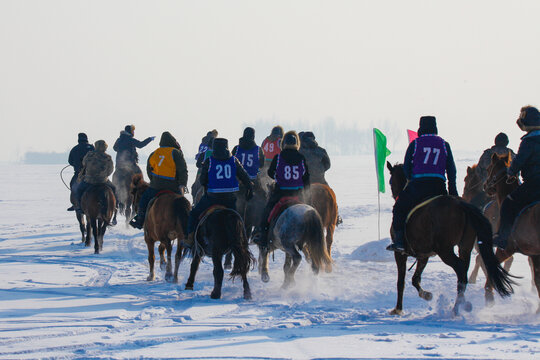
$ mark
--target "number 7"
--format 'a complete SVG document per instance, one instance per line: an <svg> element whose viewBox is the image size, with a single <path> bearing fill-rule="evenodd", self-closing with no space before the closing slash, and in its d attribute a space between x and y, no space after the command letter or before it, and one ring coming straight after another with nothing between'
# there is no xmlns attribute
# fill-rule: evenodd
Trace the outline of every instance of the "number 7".
<svg viewBox="0 0 540 360"><path fill-rule="evenodd" d="M423 150L425 154L426 152L426 155L423 163L426 164L427 164L429 157L431 153L431 148L429 147L424 147Z"/></svg>

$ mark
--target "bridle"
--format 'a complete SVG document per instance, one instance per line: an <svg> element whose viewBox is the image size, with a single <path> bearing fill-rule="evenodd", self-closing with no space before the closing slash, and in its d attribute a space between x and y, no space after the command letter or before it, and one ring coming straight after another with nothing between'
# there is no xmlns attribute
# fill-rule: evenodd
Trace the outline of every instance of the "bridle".
<svg viewBox="0 0 540 360"><path fill-rule="evenodd" d="M516 181L516 177L509 177L507 174L507 168L505 167L501 169L494 175L490 175L488 179L484 185L484 190L488 189L493 188L502 181L505 180L509 184L510 184ZM504 176L499 176L502 175Z"/></svg>

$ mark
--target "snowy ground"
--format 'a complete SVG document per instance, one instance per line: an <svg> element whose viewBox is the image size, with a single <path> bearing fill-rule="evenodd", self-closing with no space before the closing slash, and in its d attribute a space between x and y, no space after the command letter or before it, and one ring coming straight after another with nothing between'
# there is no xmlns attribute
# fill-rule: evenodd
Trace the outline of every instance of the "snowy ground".
<svg viewBox="0 0 540 360"><path fill-rule="evenodd" d="M281 291L283 255L278 252L270 266L271 282L263 284L255 269L249 275L254 301L243 301L240 281L225 281L222 300L211 300L212 270L210 259L201 265L194 291L183 291L183 285L188 273L188 262L182 263L180 285L166 283L159 271L155 282L147 282L147 252L141 232L119 225L106 231L103 254L93 255L93 248L83 248L74 215L65 211L68 204L68 194L58 175L62 166L36 165L0 165L0 348L0 358L292 358L457 358L500 359L533 358L540 350L540 315L536 314L538 295L531 289L530 276L525 257L517 255L512 272L523 277L512 299L497 299L493 307L485 308L483 298L482 275L478 284L468 286L467 296L474 306L473 312L453 318L450 312L455 296L455 274L437 258L432 259L424 272L423 283L425 289L434 293L432 302L421 300L410 283L411 272L407 277L403 317L389 316L396 299L396 273L392 255L385 251L393 201L388 193L381 196L381 241L377 239L377 201L372 156L335 158L327 178L336 191L344 224L336 230L333 254L335 272L314 277L305 262L298 268L296 289ZM457 164L459 177L464 178L466 165L473 163L473 158L462 158ZM393 155L391 161L401 160Z"/></svg>

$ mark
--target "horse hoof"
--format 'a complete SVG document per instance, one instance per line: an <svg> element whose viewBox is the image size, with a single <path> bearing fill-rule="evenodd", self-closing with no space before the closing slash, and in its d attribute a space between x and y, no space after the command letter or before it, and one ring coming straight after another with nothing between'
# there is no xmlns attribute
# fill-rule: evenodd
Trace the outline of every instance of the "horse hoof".
<svg viewBox="0 0 540 360"><path fill-rule="evenodd" d="M193 288L195 287L191 286L186 285L185 288L185 290L189 290L193 291L195 289Z"/></svg>
<svg viewBox="0 0 540 360"><path fill-rule="evenodd" d="M467 312L471 312L473 307L472 308L472 303L468 301L466 301L463 305L463 309Z"/></svg>
<svg viewBox="0 0 540 360"><path fill-rule="evenodd" d="M269 282L270 278L268 274L265 273L261 275L261 277L262 281L266 283Z"/></svg>
<svg viewBox="0 0 540 360"><path fill-rule="evenodd" d="M168 282L172 282L173 278L173 275L171 274L166 274L165 276L165 280Z"/></svg>
<svg viewBox="0 0 540 360"><path fill-rule="evenodd" d="M213 291L212 291L211 295L210 295L212 299L219 299L221 298L221 294L217 292Z"/></svg>
<svg viewBox="0 0 540 360"><path fill-rule="evenodd" d="M155 276L154 275L150 275L147 277L147 281L154 281L155 280Z"/></svg>
<svg viewBox="0 0 540 360"><path fill-rule="evenodd" d="M424 300L428 301L432 300L433 297L432 293L425 291L421 294L421 296Z"/></svg>
<svg viewBox="0 0 540 360"><path fill-rule="evenodd" d="M469 284L476 284L476 279L470 278L468 281Z"/></svg>
<svg viewBox="0 0 540 360"><path fill-rule="evenodd" d="M166 264L164 263L160 263L160 270L164 271L166 268Z"/></svg>
<svg viewBox="0 0 540 360"><path fill-rule="evenodd" d="M325 271L327 273L331 273L333 270L332 265L328 264L327 266L326 264Z"/></svg>
<svg viewBox="0 0 540 360"><path fill-rule="evenodd" d="M244 293L244 299L247 300L252 300L252 296L250 292L246 292L248 293Z"/></svg>
<svg viewBox="0 0 540 360"><path fill-rule="evenodd" d="M403 311L398 309L393 309L390 313L390 315L402 316L403 315Z"/></svg>
<svg viewBox="0 0 540 360"><path fill-rule="evenodd" d="M178 277L176 276L174 276L173 281L173 283L177 284L178 282Z"/></svg>
<svg viewBox="0 0 540 360"><path fill-rule="evenodd" d="M493 293L489 292L486 292L485 295L485 302L487 306L493 306L494 302L494 297Z"/></svg>
<svg viewBox="0 0 540 360"><path fill-rule="evenodd" d="M95 254L99 254L99 250L97 248L94 253Z"/></svg>
<svg viewBox="0 0 540 360"><path fill-rule="evenodd" d="M232 268L231 264L225 264L224 267L225 270L231 270Z"/></svg>
<svg viewBox="0 0 540 360"><path fill-rule="evenodd" d="M85 247L90 247L90 243L89 242L85 242Z"/></svg>

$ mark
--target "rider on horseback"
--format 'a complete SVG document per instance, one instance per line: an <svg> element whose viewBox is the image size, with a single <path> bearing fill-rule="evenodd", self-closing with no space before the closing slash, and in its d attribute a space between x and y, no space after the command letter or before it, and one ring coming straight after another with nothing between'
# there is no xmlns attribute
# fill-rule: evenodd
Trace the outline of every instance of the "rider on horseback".
<svg viewBox="0 0 540 360"><path fill-rule="evenodd" d="M259 230L259 236L254 241L262 247L268 247L268 231L269 225L268 218L274 206L284 197L297 197L302 195L302 191L309 188L310 182L310 177L305 157L298 151L300 147L300 139L295 131L289 131L284 136L282 142L282 148L280 153L274 157L268 171L269 177L276 180L276 183L264 210Z"/></svg>
<svg viewBox="0 0 540 360"><path fill-rule="evenodd" d="M239 186L238 179L247 189L246 199L250 199L253 195L253 187L248 174L244 169L238 159L231 155L228 148L228 140L220 137L213 140L213 154L203 164L199 181L205 187L206 191L202 198L192 210L189 216L187 232L188 234L187 239L184 240L183 245L191 249L194 244L194 234L200 217L206 209L213 205L222 205L230 209L236 210L236 197L235 193L239 191Z"/></svg>
<svg viewBox="0 0 540 360"><path fill-rule="evenodd" d="M124 130L120 132L120 136L116 141L113 148L117 153L116 160L116 167L130 167L137 173L143 173L138 165L138 156L136 148L142 148L152 141L156 137L147 137L144 141L140 141L134 138L135 125L126 125Z"/></svg>
<svg viewBox="0 0 540 360"><path fill-rule="evenodd" d="M75 188L75 196L76 202L75 207L76 211L81 211L80 207L81 199L85 191L91 186L97 184L107 184L112 190L116 199L116 188L108 178L113 173L114 165L111 156L105 152L108 146L104 140L99 140L95 142L95 150L87 153L82 162L82 169L79 175L80 183Z"/></svg>
<svg viewBox="0 0 540 360"><path fill-rule="evenodd" d="M510 153L513 160L516 155L512 149L508 148L509 140L507 134L500 132L495 138L495 145L484 151L479 160L476 169L476 171L484 183L488 176L487 169L491 162L491 158L494 153L501 155L505 155Z"/></svg>
<svg viewBox="0 0 540 360"><path fill-rule="evenodd" d="M306 132L299 133L301 144L299 151L305 158L310 170L310 183L320 183L328 186L324 176L325 172L331 167L330 159L325 149L319 146L315 139L315 135L310 131Z"/></svg>
<svg viewBox="0 0 540 360"><path fill-rule="evenodd" d="M218 132L215 128L214 130L210 131L201 139L201 143L199 146L197 154L195 156L195 160L198 162L202 154L202 159L201 166L205 159L204 155L207 151L208 150L212 148L212 144L214 139L218 136Z"/></svg>
<svg viewBox="0 0 540 360"><path fill-rule="evenodd" d="M394 233L393 242L386 250L404 252L405 228L406 218L408 214L416 205L429 198L439 195L451 195L458 196L456 184L456 169L452 153L449 144L437 134L436 118L432 116L422 116L418 132L419 137L410 143L407 149L403 167L408 183L397 199L393 208L393 215L392 228ZM445 173L448 177L448 193L446 187L446 180Z"/></svg>
<svg viewBox="0 0 540 360"><path fill-rule="evenodd" d="M517 177L520 171L524 182L508 196L503 201L501 207L501 214L499 230L494 236L493 243L502 249L506 248L508 238L511 232L514 221L522 209L533 202L540 200L540 114L537 108L530 106L524 106L521 110L517 123L520 129L528 133L522 137L518 153L508 169L507 174L509 178Z"/></svg>
<svg viewBox="0 0 540 360"><path fill-rule="evenodd" d="M254 182L254 186L257 190L261 188L258 176L260 170L264 165L264 154L262 148L256 145L255 140L255 130L249 126L244 129L243 135L239 140L239 144L234 147L231 154L238 159L248 174L250 179Z"/></svg>
<svg viewBox="0 0 540 360"><path fill-rule="evenodd" d="M69 154L68 162L74 169L74 174L70 182L70 189L74 192L75 184L78 180L79 175L83 167L82 162L86 154L91 151L94 151L95 149L93 145L88 143L88 136L84 133L78 133L78 145L72 148ZM74 211L75 207L73 205L66 210L70 211Z"/></svg>
<svg viewBox="0 0 540 360"><path fill-rule="evenodd" d="M150 154L147 163L147 173L150 180L150 186L143 194L139 202L137 215L130 221L130 225L138 229L142 229L144 223L147 207L151 199L161 191L170 191L178 194L182 194L187 184L188 177L187 166L183 154L177 141L172 134L166 131L162 133L159 145L161 146Z"/></svg>
<svg viewBox="0 0 540 360"><path fill-rule="evenodd" d="M280 153L280 143L283 136L283 128L280 126L275 126L272 130L270 135L265 138L261 146L265 157L265 161L271 162L276 155Z"/></svg>

